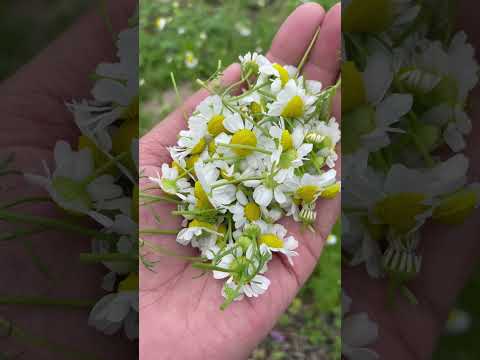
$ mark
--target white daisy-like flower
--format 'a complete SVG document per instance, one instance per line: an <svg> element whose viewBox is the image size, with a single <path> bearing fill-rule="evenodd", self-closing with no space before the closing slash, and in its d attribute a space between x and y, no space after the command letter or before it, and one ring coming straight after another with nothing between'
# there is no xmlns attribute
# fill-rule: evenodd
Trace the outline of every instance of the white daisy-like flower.
<svg viewBox="0 0 480 360"><path fill-rule="evenodd" d="M259 266L258 259L254 258L253 244L244 252L240 247L236 247L222 258L221 258L216 267L236 271L239 273L214 270L212 276L216 279L227 279L222 290L222 295L227 298L225 287L237 290L239 294L235 300L241 300L245 294L248 297L257 297L267 291L271 281L266 276L260 275L267 271L266 263L259 271L255 268ZM238 283L241 277L245 273L249 274L250 276L256 273L249 282L240 286ZM268 247L260 245L259 250L263 256L268 255Z"/></svg>
<svg viewBox="0 0 480 360"><path fill-rule="evenodd" d="M288 81L283 89L278 93L276 101L268 105L269 110L268 113L269 116L281 116L285 118L302 118L311 114L315 109L314 105L317 99L315 96L307 95L306 91L296 83L294 79Z"/></svg>
<svg viewBox="0 0 480 360"><path fill-rule="evenodd" d="M295 177L287 178L284 185L285 191L293 193L294 198L301 200L306 204L309 204L315 202L324 190L337 183L336 178L336 170L331 169L319 175L304 174L302 177Z"/></svg>
<svg viewBox="0 0 480 360"><path fill-rule="evenodd" d="M260 74L259 83L263 83L267 79L273 76L274 79L271 85L271 89L274 94L276 94L282 90L286 86L290 80L294 81L298 74L298 70L296 67L287 65L285 66L275 63L266 63L259 67Z"/></svg>
<svg viewBox="0 0 480 360"><path fill-rule="evenodd" d="M89 149L83 149L79 151L73 151L68 143L60 141L55 144L54 155L56 168L52 174L46 163L43 163L46 173L45 177L32 174L25 174L25 178L33 183L44 187L55 202L64 209L76 213L87 214L101 224L109 223L110 219L98 211L106 208L115 210L119 205L123 208L128 208L129 202L123 201L124 197L122 188L114 183L114 176L107 175L95 174L92 155Z"/></svg>
<svg viewBox="0 0 480 360"><path fill-rule="evenodd" d="M255 189L253 193L253 197L256 203L262 207L268 207L274 199L280 205L287 203L288 201L287 195L285 193L285 189L282 185L285 181L288 174L287 172L279 172L276 174L271 174L265 177L263 181L253 181L246 184L246 186L255 187ZM260 185L257 184L260 182Z"/></svg>
<svg viewBox="0 0 480 360"><path fill-rule="evenodd" d="M272 126L270 129L270 135L277 140L281 146L281 151L276 153L275 154L275 160L272 156L272 161L280 166L284 171L288 171L288 169L301 167L306 159L313 149L313 144L309 143L304 143L306 132L303 126L299 125L294 128L292 133L285 129L284 125L282 126Z"/></svg>
<svg viewBox="0 0 480 360"><path fill-rule="evenodd" d="M255 222L261 219L262 215L262 209L254 201L250 201L242 190L237 190L236 196L237 202L233 206L229 208L231 213L233 214L233 219L235 223L235 227L238 229L243 228L246 224L251 222Z"/></svg>
<svg viewBox="0 0 480 360"><path fill-rule="evenodd" d="M298 253L294 250L298 248L298 241L292 236L286 237L287 231L285 227L279 224L268 224L264 222L259 222L258 224L261 229L261 234L259 238L259 243L267 246L270 251L274 252L278 252L286 256L290 264L293 265L292 257L298 256Z"/></svg>
<svg viewBox="0 0 480 360"><path fill-rule="evenodd" d="M232 114L228 109L224 107L222 100L217 94L213 96L209 96L198 105L194 114L188 120L189 127L201 133L207 133L211 136L214 137L222 133L226 132L223 122L227 116L231 116Z"/></svg>
<svg viewBox="0 0 480 360"><path fill-rule="evenodd" d="M195 172L198 178L198 182L213 206L217 208L229 205L235 200L236 193L236 189L235 185L229 184L222 185L223 180L219 180L220 171L211 163L204 164L203 162L199 161L195 165Z"/></svg>
<svg viewBox="0 0 480 360"><path fill-rule="evenodd" d="M184 60L185 65L188 69L192 69L196 68L199 62L198 58L195 55L192 51L188 51L185 53Z"/></svg>
<svg viewBox="0 0 480 360"><path fill-rule="evenodd" d="M202 153L205 149L207 145L205 138L205 133L199 129L191 129L189 130L184 130L180 132L180 136L176 146L170 147L168 149L173 160L181 164L185 164L185 158L191 155L197 155Z"/></svg>
<svg viewBox="0 0 480 360"><path fill-rule="evenodd" d="M372 350L368 349L367 346L372 344L378 339L378 328L377 324L370 320L366 313L349 314L352 301L342 289L342 311L343 315L342 324L342 353L347 359L354 360L360 359L365 360L375 360L379 358L378 354Z"/></svg>
<svg viewBox="0 0 480 360"><path fill-rule="evenodd" d="M255 52L249 52L243 56L239 56L239 58L241 65L245 72L249 72L248 71L250 68L254 76L255 75L259 72L259 71L262 66L266 66L271 65L270 61L264 56L259 54Z"/></svg>
<svg viewBox="0 0 480 360"><path fill-rule="evenodd" d="M162 175L157 172L157 177L149 177L149 180L157 184L165 193L176 196L183 200L185 200L189 194L193 193L193 189L189 182L187 178L178 176L180 175L176 167L169 168L168 164L163 164L161 169Z"/></svg>

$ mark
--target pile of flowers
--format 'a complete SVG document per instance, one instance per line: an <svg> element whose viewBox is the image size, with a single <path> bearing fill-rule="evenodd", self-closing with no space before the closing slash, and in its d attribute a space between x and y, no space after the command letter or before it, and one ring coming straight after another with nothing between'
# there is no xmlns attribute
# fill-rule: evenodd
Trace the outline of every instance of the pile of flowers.
<svg viewBox="0 0 480 360"><path fill-rule="evenodd" d="M161 174L150 178L151 182L179 204L175 214L183 217L183 228L177 232L177 243L199 249L202 260L193 266L212 272L214 279L224 279L222 294L226 298L222 308L244 297L257 297L266 292L270 284L268 277L268 264L273 256L284 256L293 265L293 257L297 256L298 242L279 221L288 217L314 231L317 218L316 204L318 200L334 198L340 192L340 183L336 179L335 163L337 159L335 148L340 139L339 124L330 116L332 98L339 85L323 89L321 83L305 79L301 74L301 67L285 66L271 62L265 57L256 53L249 53L240 57L242 74L240 81L226 88L216 86L220 71L212 76L213 82L198 81L211 94L198 105L188 120L188 129L179 132L177 144L169 148L172 162L161 166Z"/></svg>
<svg viewBox="0 0 480 360"><path fill-rule="evenodd" d="M342 198L343 221L343 254L345 262L354 266L363 264L371 278L387 278L391 284L390 301L394 301L394 294L402 294L415 303L415 295L408 288L408 284L422 269L422 259L430 254L419 254L419 245L422 241L422 231L426 223L461 224L480 203L479 185L466 180L470 159L463 153L472 125L467 110L469 95L478 81L478 65L474 57L474 51L463 32L453 33L454 25L446 1L372 1L350 0L343 2L343 44L342 139L343 165L342 180L345 187ZM378 358L370 353L368 359ZM367 14L377 14L374 18Z"/></svg>
<svg viewBox="0 0 480 360"><path fill-rule="evenodd" d="M129 339L138 338L138 142L139 115L138 110L138 14L134 14L127 29L119 33L117 42L119 62L99 64L93 77L97 80L92 90L93 99L71 102L66 105L73 115L74 121L81 133L75 145L62 140L57 142L54 149L54 168L52 169L44 162L45 175L23 174L33 184L45 188L49 201L57 205L63 215L55 219L27 216L16 212L0 214L0 218L35 225L35 229L51 229L89 236L92 240L92 252L80 254L80 260L90 263L103 263L108 271L101 284L108 293L92 307L88 322L97 329L110 335L123 328ZM95 222L87 226L79 225L77 219L89 217ZM65 306L78 302L65 300ZM41 298L36 298L32 303L42 303ZM62 299L54 302L62 305ZM27 198L24 202L36 200Z"/></svg>

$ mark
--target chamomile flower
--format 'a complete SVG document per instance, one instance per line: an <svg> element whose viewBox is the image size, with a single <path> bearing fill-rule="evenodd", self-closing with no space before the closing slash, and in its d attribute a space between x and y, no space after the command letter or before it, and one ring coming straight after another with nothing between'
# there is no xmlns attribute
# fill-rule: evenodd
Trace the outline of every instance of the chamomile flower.
<svg viewBox="0 0 480 360"><path fill-rule="evenodd" d="M292 236L286 237L287 233L286 228L279 224L268 224L264 222L259 222L258 224L261 230L261 234L258 239L259 243L267 246L270 251L274 252L278 252L286 256L290 264L293 265L292 257L298 256L298 253L294 250L298 248L298 241Z"/></svg>
<svg viewBox="0 0 480 360"><path fill-rule="evenodd" d="M282 126L272 126L270 129L270 135L280 143L282 152L280 154L276 153L276 159L271 159L276 163L277 163L282 170L287 171L292 168L297 168L302 166L307 157L313 150L313 144L304 142L305 138L306 132L303 126L299 125L294 128L292 133L285 129L284 125Z"/></svg>
<svg viewBox="0 0 480 360"><path fill-rule="evenodd" d="M232 113L224 107L222 100L218 95L208 97L198 105L195 114L188 119L190 128L195 129L202 133L207 133L211 136L214 137L222 133L227 132L223 124L226 117L232 116Z"/></svg>
<svg viewBox="0 0 480 360"><path fill-rule="evenodd" d="M262 211L260 207L254 201L250 201L242 190L238 190L236 195L237 201L235 205L230 208L230 210L233 215L233 219L235 223L236 228L243 228L244 225L250 222L255 222L261 219L262 215Z"/></svg>
<svg viewBox="0 0 480 360"><path fill-rule="evenodd" d="M188 69L192 69L196 68L199 62L198 58L195 55L192 51L188 51L185 53L184 60L185 65Z"/></svg>
<svg viewBox="0 0 480 360"><path fill-rule="evenodd" d="M305 90L297 84L295 80L292 79L287 82L282 90L278 93L277 100L268 105L268 116L279 116L290 119L295 119L302 118L311 114L315 109L314 104L316 100L315 96L307 95Z"/></svg>
<svg viewBox="0 0 480 360"><path fill-rule="evenodd" d="M198 182L195 186L196 188L202 188L198 192L203 192L207 197L209 202L215 207L222 207L230 204L235 200L236 192L236 187L231 184L222 184L222 180L219 181L220 172L212 163L205 164L202 162L197 162L195 165L195 171L198 178ZM202 198L198 194L196 198Z"/></svg>
<svg viewBox="0 0 480 360"><path fill-rule="evenodd" d="M302 177L294 177L286 180L285 188L292 192L294 198L306 204L314 203L324 192L334 188L338 190L338 183L336 180L336 170L331 169L319 175L304 174Z"/></svg>
<svg viewBox="0 0 480 360"><path fill-rule="evenodd" d="M205 133L199 129L193 129L189 130L185 130L180 132L180 137L177 143L177 146L170 147L168 149L173 160L179 163L183 164L187 156L192 155L197 155L202 153L205 149L207 145L205 138Z"/></svg>
<svg viewBox="0 0 480 360"><path fill-rule="evenodd" d="M243 72L246 74L250 73L253 75L257 75L259 72L261 67L271 65L270 61L266 57L255 52L249 52L244 55L239 57Z"/></svg>
<svg viewBox="0 0 480 360"><path fill-rule="evenodd" d="M191 194L193 191L192 187L186 178L179 176L178 168L174 167L170 168L167 164L163 164L161 169L162 175L157 172L157 177L149 177L150 181L151 181L159 185L162 190L167 194L176 196L184 200L186 199L186 195Z"/></svg>
<svg viewBox="0 0 480 360"><path fill-rule="evenodd" d="M267 78L274 77L271 87L272 92L276 94L282 90L286 86L290 80L295 80L298 73L298 69L296 67L287 65L285 66L275 63L269 63L271 62L261 65L259 70L261 75L258 82L262 83Z"/></svg>

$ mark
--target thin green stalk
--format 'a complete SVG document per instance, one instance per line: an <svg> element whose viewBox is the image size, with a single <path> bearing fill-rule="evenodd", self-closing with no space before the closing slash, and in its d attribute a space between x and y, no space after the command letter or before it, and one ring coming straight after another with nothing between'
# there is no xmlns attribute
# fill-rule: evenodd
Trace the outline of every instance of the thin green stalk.
<svg viewBox="0 0 480 360"><path fill-rule="evenodd" d="M8 222L19 223L25 223L34 225L38 225L77 234L81 234L92 237L102 240L112 241L116 239L116 235L101 232L92 229L86 228L67 222L60 220L50 218L31 215L28 215L11 212L1 209L0 210L0 218Z"/></svg>
<svg viewBox="0 0 480 360"><path fill-rule="evenodd" d="M253 146L237 144L228 144L220 143L216 146L226 147L234 149L249 150L253 151L258 152L269 155L272 155L272 152L265 149L258 148Z"/></svg>
<svg viewBox="0 0 480 360"><path fill-rule="evenodd" d="M47 197L28 197L21 199L1 205L0 204L0 209L6 209L20 205L25 203L42 202L52 202L51 198Z"/></svg>
<svg viewBox="0 0 480 360"><path fill-rule="evenodd" d="M174 230L169 230L151 229L144 229L139 231L139 233L142 235L177 235L180 231L182 229Z"/></svg>
<svg viewBox="0 0 480 360"><path fill-rule="evenodd" d="M262 177L248 177L246 178L228 181L225 181L221 183L213 185L211 188L211 190L212 190L219 187L225 186L231 184L237 184L246 181L261 180L265 179Z"/></svg>
<svg viewBox="0 0 480 360"><path fill-rule="evenodd" d="M124 152L109 160L109 161L99 168L95 170L93 174L86 178L83 182L84 184L88 184L98 177L99 176L103 174L112 167L114 166L128 156L129 154L128 152Z"/></svg>
<svg viewBox="0 0 480 360"><path fill-rule="evenodd" d="M177 204L181 204L182 202L178 200L172 199L172 198L154 195L147 194L140 192L139 196L142 198L159 201L164 201L173 203Z"/></svg>
<svg viewBox="0 0 480 360"><path fill-rule="evenodd" d="M112 262L134 262L134 263L138 262L138 256L130 254L118 253L107 253L101 254L85 253L81 253L79 257L81 262L91 263Z"/></svg>
<svg viewBox="0 0 480 360"><path fill-rule="evenodd" d="M191 265L193 266L191 267L204 270L211 270L224 272L231 273L237 272L233 270L220 267L205 263L195 263Z"/></svg>
<svg viewBox="0 0 480 360"><path fill-rule="evenodd" d="M320 30L320 26L315 33L313 38L310 43L308 48L300 62L298 66L298 74L300 74L308 58L319 35Z"/></svg>

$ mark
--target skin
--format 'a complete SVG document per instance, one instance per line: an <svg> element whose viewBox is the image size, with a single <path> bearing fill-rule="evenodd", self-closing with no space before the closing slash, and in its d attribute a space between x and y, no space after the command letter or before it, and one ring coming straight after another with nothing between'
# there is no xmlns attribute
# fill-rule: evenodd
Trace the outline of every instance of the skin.
<svg viewBox="0 0 480 360"><path fill-rule="evenodd" d="M187 264L171 258L163 258L154 275L141 269L141 359L244 359L252 349L268 332L310 273L321 252L323 242L338 214L339 200L320 203L321 218L316 236L302 232L292 224L285 224L300 241L300 258L292 269L279 259L272 262L268 275L272 281L271 289L261 299L234 304L222 314L218 309L221 301L219 282L207 277L191 280L199 272L184 268ZM92 12L80 21L29 64L0 85L0 148L17 154L16 167L33 173L42 173L41 160L51 160L53 147L58 139L64 139L75 145L78 133L63 103L74 98L88 97L93 83L88 77L99 62L114 61L115 48L98 12ZM416 308L399 299L394 312L386 307L384 284L371 281L361 268L343 268L342 283L354 301L352 312L365 311L380 325L380 339L373 347L384 359L429 359L447 314L477 261L480 245L475 235L479 229L478 217L473 217L461 228L430 226L422 244L425 262L422 273L411 286L420 303ZM31 237L34 250L51 269L54 281L47 281L33 265L19 241L0 246L0 296L8 288L8 295L38 295L91 299L102 296L98 281L105 272L101 266L83 265L76 261L79 253L90 250L89 240L84 237L50 232ZM298 9L280 30L268 56L274 61L292 64L297 63L318 26L323 29L304 71L308 78L320 80L326 85L333 83L338 76L339 34L339 6L326 15L318 5L307 4ZM101 358L130 359L137 357L137 344L126 342L122 337L107 337L86 326L87 310L9 306L0 306L0 315L30 333L63 343L76 350L91 349ZM165 146L172 144L176 133L186 125L182 117L183 110L190 111L207 94L200 92L187 101L182 109L172 114L141 141L141 163L147 173L154 172L161 163L167 160ZM1 178L1 202L42 193L19 178L10 176ZM7 353L24 352L24 358L47 359L65 359L62 355L0 337L0 348ZM117 1L108 9L115 33L125 28L136 2ZM462 2L461 20L475 45L480 45L477 21L467 2ZM471 177L478 180L480 164L474 154L474 145L480 141L480 132L474 127L467 152L472 162ZM17 211L46 216L61 216L53 205L20 206ZM148 239L168 246L176 251L187 253L185 248L176 245L172 236ZM238 64L226 71L225 82L231 82L238 78ZM162 210L166 228L178 227L178 222L167 217L170 207ZM480 104L474 100L471 105L471 118L480 117ZM142 227L153 224L150 214L142 213ZM0 222L0 233L9 230L9 225ZM335 111L338 117L340 100L337 98Z"/></svg>
<svg viewBox="0 0 480 360"><path fill-rule="evenodd" d="M218 309L224 300L220 293L223 281L215 280L210 274L194 279L201 271L193 269L185 261L170 257L161 257L153 272L141 267L140 272L140 358L144 360L157 359L161 355L162 359L246 359L253 349L269 332L313 270L322 251L325 239L339 215L340 201L340 197L333 200L321 201L318 207L319 219L315 226L315 234L303 229L291 220L282 222L299 242L299 257L294 259L294 268L284 258L277 256L270 262L267 274L271 281L270 287L264 295L256 299L247 299L234 303L223 312ZM319 27L320 33L304 69L304 75L309 79L321 81L326 86L333 84L339 76L340 55L340 5L335 6L327 14L318 4L306 4L296 9L280 28L267 55L270 60L282 64L298 64ZM146 175L158 172L163 162L171 162L166 147L174 144L179 131L187 126L182 113L191 113L195 106L208 95L205 91L200 91L187 100L184 105L161 122L140 140L140 165ZM179 219L171 217L172 205L162 204L154 208L162 222L160 226L156 223L151 210L143 207L140 212L140 229L151 228L173 229L181 227ZM152 236L144 238L182 255L196 255L194 250L177 244L174 236ZM226 85L240 78L240 69L237 63L225 70L223 81ZM340 101L339 96L335 102L335 115L338 119Z"/></svg>
<svg viewBox="0 0 480 360"><path fill-rule="evenodd" d="M436 347L436 343L444 328L445 321L459 294L465 285L478 262L480 251L478 236L480 228L480 215L478 209L462 225L454 226L427 223L422 232L422 240L419 251L423 256L422 270L417 278L408 285L420 303L416 306L411 304L401 296L396 297L395 308L387 306L387 282L369 279L363 266L353 268L345 266L342 269L342 286L353 300L351 313L367 312L370 318L379 325L379 339L371 348L379 354L381 359L398 360L411 359L415 360L430 359ZM480 160L476 153L476 145L480 139L480 128L474 124L480 116L480 89L478 85L471 95L469 106L469 113L473 124L473 130L469 137L465 154L470 160L469 181L477 181L480 177ZM477 22L468 1L459 2L458 19L459 28L467 33L469 42L478 50L480 43L480 33Z"/></svg>
<svg viewBox="0 0 480 360"><path fill-rule="evenodd" d="M96 6L90 13L82 17L75 25L28 64L0 85L0 111L2 115L0 126L0 154L16 153L15 168L35 174L44 174L40 161L45 160L52 165L52 151L57 140L63 139L75 146L79 134L71 115L65 107L65 102L88 97L93 84L89 77L99 62L115 62L116 49ZM0 244L0 296L38 296L92 300L101 298L105 293L100 287L100 281L106 270L101 266L84 264L78 260L79 253L90 251L90 240L84 236L51 231L29 237L34 252L50 270L53 280L47 280L34 265L20 239ZM34 306L0 305L0 317L8 319L16 326L34 336L44 338L66 346L78 355L84 352L96 355L95 359L134 359L137 355L138 343L127 341L123 335L111 337L103 335L87 325L89 309L49 308ZM12 355L23 353L21 358L42 360L74 358L42 347L33 346L5 336L0 330L0 353ZM25 182L21 176L0 177L0 204L30 196L46 196L42 190ZM109 5L109 13L115 33L124 29L135 8L136 1L112 1ZM10 210L47 217L64 216L55 206L47 204L36 204L32 206L22 206ZM13 226L0 221L0 235ZM85 218L77 218L87 227L94 225ZM83 356L87 360L93 357Z"/></svg>

